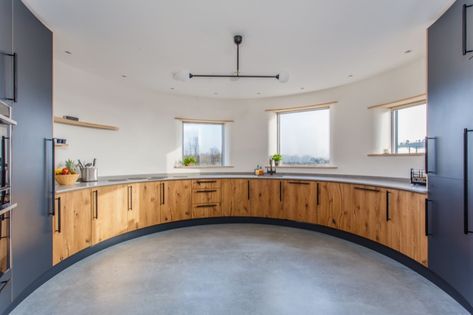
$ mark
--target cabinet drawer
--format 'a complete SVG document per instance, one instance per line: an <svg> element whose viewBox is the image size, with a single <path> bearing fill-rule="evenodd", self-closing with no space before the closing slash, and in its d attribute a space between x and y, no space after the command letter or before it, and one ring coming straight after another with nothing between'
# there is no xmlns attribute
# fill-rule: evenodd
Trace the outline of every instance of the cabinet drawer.
<svg viewBox="0 0 473 315"><path fill-rule="evenodd" d="M201 218L214 217L218 217L222 216L222 212L220 203L207 203L209 204L193 205L192 210L192 218Z"/></svg>
<svg viewBox="0 0 473 315"><path fill-rule="evenodd" d="M192 203L195 204L218 203L221 201L221 193L220 189L197 189L192 192Z"/></svg>
<svg viewBox="0 0 473 315"><path fill-rule="evenodd" d="M206 189L211 189L220 188L220 180L210 179L204 179L200 180L193 180L192 183L192 188L193 190Z"/></svg>

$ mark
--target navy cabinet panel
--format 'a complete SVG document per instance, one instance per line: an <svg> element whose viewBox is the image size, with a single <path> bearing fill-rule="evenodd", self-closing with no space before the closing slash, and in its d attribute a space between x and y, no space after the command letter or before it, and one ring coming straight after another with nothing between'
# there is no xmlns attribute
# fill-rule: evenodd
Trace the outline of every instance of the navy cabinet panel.
<svg viewBox="0 0 473 315"><path fill-rule="evenodd" d="M12 0L0 0L0 53L2 53L0 56L0 99L5 101L11 91L13 81L11 81L12 75L11 69L12 63L12 58L5 55L4 53L12 53Z"/></svg>
<svg viewBox="0 0 473 315"><path fill-rule="evenodd" d="M463 180L443 178L436 176L429 177L429 200L430 230L431 236L429 236L429 268L444 279L464 296L470 303L473 302L473 235L464 235L463 188Z"/></svg>
<svg viewBox="0 0 473 315"><path fill-rule="evenodd" d="M473 60L463 54L463 34L462 30L463 6L468 1L457 1L438 21L429 28L428 37L428 137L436 137L436 170L435 174L440 176L459 179L463 178L463 128L473 128ZM473 34L473 19L468 28Z"/></svg>
<svg viewBox="0 0 473 315"><path fill-rule="evenodd" d="M12 292L14 299L36 279L51 267L52 247L51 225L48 213L50 178L51 170L46 168L51 164L46 154L50 152L45 143L44 138L52 138L52 33L40 23L21 1L14 1L14 49L18 56L18 100L13 106L13 115L18 124L14 129L13 134L12 152L13 156L12 175L13 197L18 204L12 216L12 255L13 259L12 276Z"/></svg>

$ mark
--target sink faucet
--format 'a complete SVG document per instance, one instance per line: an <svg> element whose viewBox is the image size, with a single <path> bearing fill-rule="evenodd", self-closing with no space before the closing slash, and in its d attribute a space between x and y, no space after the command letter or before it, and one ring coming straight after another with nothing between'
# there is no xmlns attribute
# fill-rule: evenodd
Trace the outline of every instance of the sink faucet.
<svg viewBox="0 0 473 315"><path fill-rule="evenodd" d="M269 175L273 175L276 174L276 169L275 165L273 169L273 164L274 162L271 158L269 161L269 167L267 167L267 172Z"/></svg>

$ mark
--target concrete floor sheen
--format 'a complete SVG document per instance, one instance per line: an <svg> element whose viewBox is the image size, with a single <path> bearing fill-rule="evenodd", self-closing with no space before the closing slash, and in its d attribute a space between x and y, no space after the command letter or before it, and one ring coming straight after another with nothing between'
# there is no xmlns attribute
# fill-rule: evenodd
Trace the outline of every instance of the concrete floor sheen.
<svg viewBox="0 0 473 315"><path fill-rule="evenodd" d="M283 227L248 224L226 224L183 228L149 235L122 243L86 258L57 275L35 291L13 311L13 315L28 314L187 314L344 314L410 314L469 314L449 296L423 277L387 257L355 244L326 235L314 232Z"/></svg>

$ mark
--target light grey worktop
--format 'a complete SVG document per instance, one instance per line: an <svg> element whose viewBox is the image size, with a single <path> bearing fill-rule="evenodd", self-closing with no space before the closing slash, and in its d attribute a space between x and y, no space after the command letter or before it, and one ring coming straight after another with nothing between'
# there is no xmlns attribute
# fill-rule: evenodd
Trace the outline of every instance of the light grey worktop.
<svg viewBox="0 0 473 315"><path fill-rule="evenodd" d="M56 185L56 192L60 193L83 189L122 184L126 184L144 182L192 179L230 179L234 178L251 179L277 179L300 180L307 180L353 184L367 185L408 191L420 193L426 193L428 189L424 186L412 185L408 179L367 176L338 175L306 174L301 174L281 173L274 175L257 176L251 173L207 173L205 174L159 174L135 175L104 177L100 178L98 182L85 183L79 182L73 185L67 186Z"/></svg>

